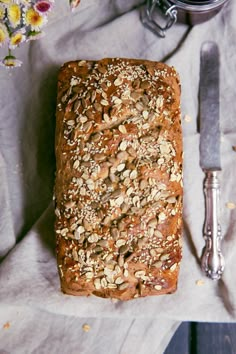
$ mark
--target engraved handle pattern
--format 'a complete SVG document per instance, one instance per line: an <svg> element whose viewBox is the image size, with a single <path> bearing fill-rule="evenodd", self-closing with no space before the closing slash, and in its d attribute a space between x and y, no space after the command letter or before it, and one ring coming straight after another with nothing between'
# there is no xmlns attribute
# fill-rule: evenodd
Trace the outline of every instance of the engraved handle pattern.
<svg viewBox="0 0 236 354"><path fill-rule="evenodd" d="M225 263L224 258L221 251L221 242L222 238L221 231L221 227L219 221L219 203L220 185L219 180L217 175L217 171L206 171L206 177L204 181L204 188L206 209L206 213L204 227L204 231L205 247L203 251L202 262L202 268L205 273L209 277L214 280L220 279L222 274L224 270Z"/></svg>

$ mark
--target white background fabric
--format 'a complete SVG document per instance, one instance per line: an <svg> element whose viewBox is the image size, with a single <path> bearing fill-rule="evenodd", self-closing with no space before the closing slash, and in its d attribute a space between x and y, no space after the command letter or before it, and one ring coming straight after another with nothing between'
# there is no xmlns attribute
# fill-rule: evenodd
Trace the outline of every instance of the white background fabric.
<svg viewBox="0 0 236 354"><path fill-rule="evenodd" d="M191 28L183 24L177 24L169 30L165 39L161 39L143 27L139 19L142 0L82 0L77 10L71 14L66 0L57 0L43 39L23 45L15 52L24 63L22 67L9 71L1 68L0 75L0 206L0 320L0 353L23 354L34 353L127 354L161 354L181 321L236 322L236 275L234 268L236 253L236 210L225 207L228 202L236 202L235 176L236 172L236 152L232 147L236 145L236 87L235 82L236 60L236 3L230 0L221 12L209 21ZM52 199L55 167L54 146L55 113L58 70L64 62L77 59L99 59L108 56L138 58L162 61L175 66L180 75L182 87L181 107L184 139L184 246L178 291L172 295L133 300L125 303L95 298L76 298L61 294L55 259L55 239L53 231L53 208ZM216 283L203 275L200 268L200 257L203 246L202 228L204 219L203 174L199 166L199 135L197 130L200 48L204 40L213 40L218 43L221 56L221 121L222 133L221 216L222 232L224 236L222 247L226 262L225 272L221 280ZM86 322L92 327L88 333L81 328ZM197 280L202 280L202 286L196 284ZM192 119L186 120L186 114Z"/></svg>

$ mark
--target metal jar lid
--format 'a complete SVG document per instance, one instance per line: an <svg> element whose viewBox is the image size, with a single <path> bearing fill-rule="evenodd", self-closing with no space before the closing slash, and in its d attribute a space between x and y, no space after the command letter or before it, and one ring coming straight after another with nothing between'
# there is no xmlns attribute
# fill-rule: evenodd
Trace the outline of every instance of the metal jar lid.
<svg viewBox="0 0 236 354"><path fill-rule="evenodd" d="M161 37L165 37L166 32L176 21L186 23L193 25L203 22L209 19L219 12L223 6L228 0L195 0L197 1L189 0L147 0L146 4L141 13L141 19L144 26L148 28ZM155 18L155 14L157 11L163 15L164 15L165 21L164 26L159 24Z"/></svg>

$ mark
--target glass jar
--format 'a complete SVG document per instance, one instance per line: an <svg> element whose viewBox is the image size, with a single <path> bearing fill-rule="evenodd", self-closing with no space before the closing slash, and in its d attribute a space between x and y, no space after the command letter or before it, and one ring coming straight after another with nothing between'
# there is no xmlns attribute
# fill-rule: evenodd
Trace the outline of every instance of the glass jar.
<svg viewBox="0 0 236 354"><path fill-rule="evenodd" d="M222 8L228 0L181 0L148 0L146 4L141 13L141 19L144 26L148 28L161 37L165 37L166 32L171 26L177 22L185 23L191 25L195 25L203 22L208 20L217 14ZM157 14L161 14L164 18L164 22L163 24L163 17L160 25L160 18L157 18Z"/></svg>

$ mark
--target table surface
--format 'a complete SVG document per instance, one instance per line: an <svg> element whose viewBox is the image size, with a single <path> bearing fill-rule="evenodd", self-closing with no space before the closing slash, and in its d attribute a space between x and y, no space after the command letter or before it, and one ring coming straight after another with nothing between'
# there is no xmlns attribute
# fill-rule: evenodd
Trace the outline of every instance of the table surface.
<svg viewBox="0 0 236 354"><path fill-rule="evenodd" d="M236 353L236 324L222 323L205 323L183 322L180 326L171 340L169 344L164 353L165 354L210 354L232 354Z"/></svg>

